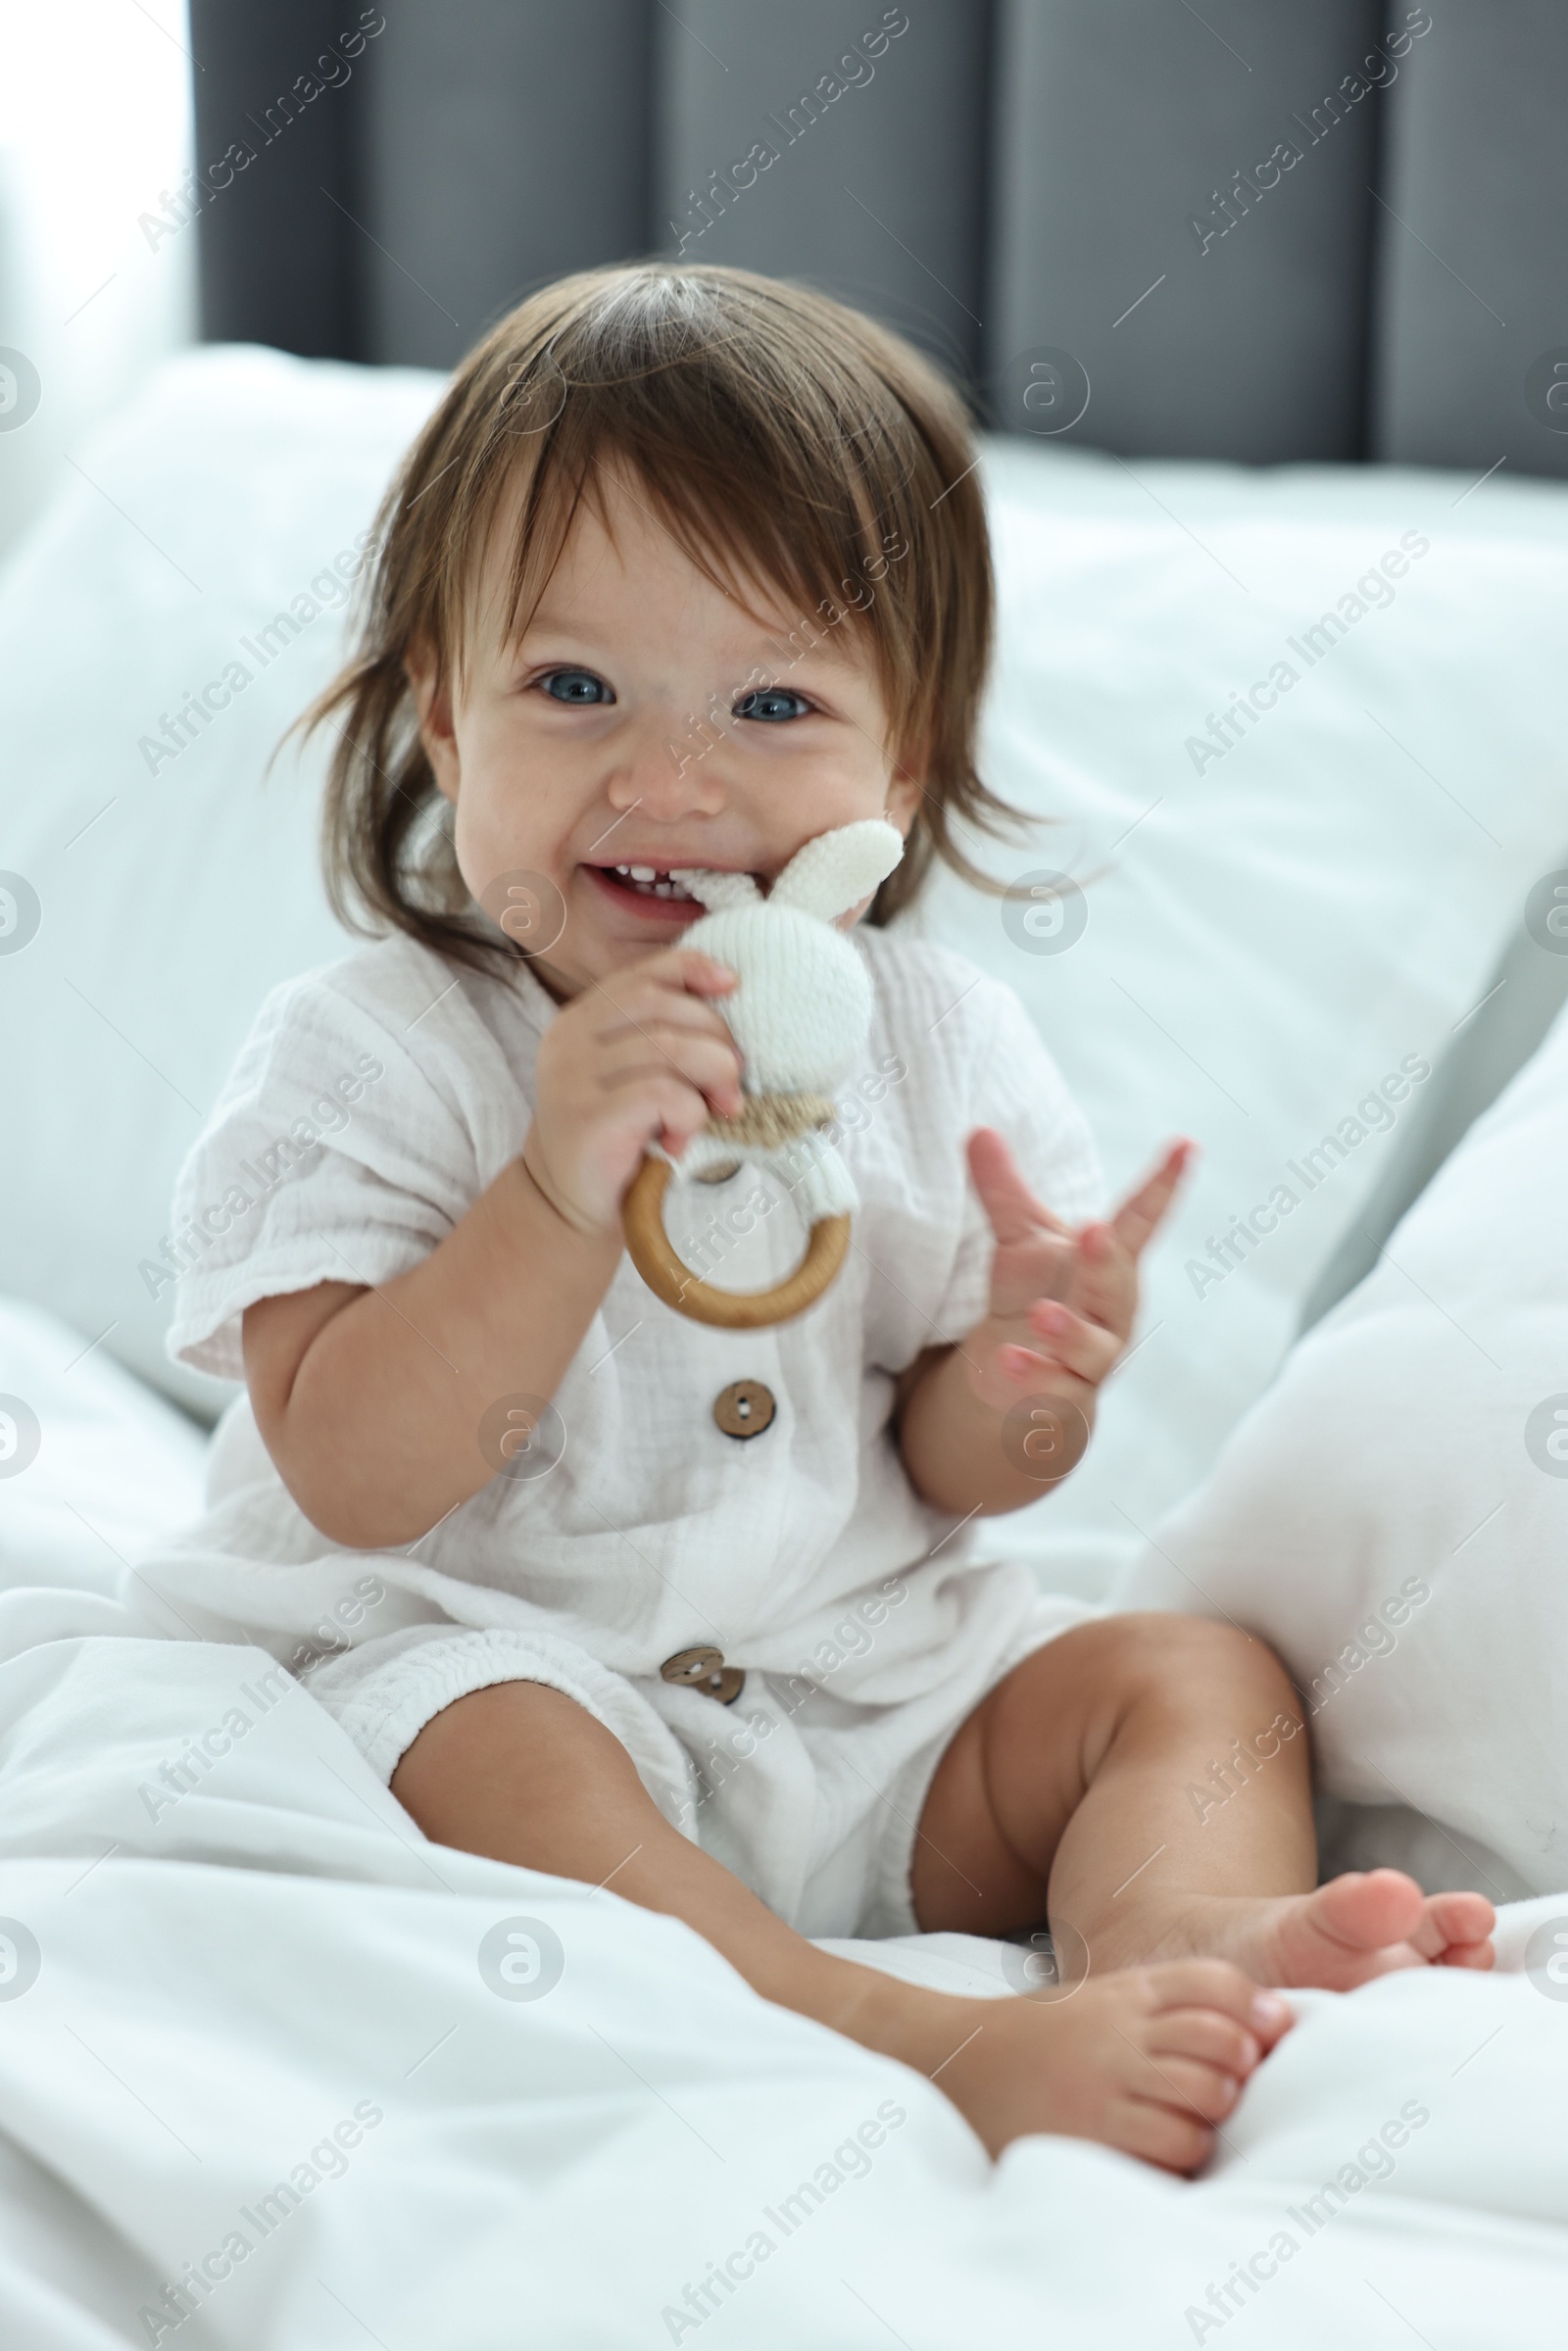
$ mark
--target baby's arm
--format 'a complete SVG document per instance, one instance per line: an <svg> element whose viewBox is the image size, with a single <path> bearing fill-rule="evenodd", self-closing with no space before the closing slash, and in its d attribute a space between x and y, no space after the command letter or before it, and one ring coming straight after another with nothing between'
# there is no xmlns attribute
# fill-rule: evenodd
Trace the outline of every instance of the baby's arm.
<svg viewBox="0 0 1568 2351"><path fill-rule="evenodd" d="M520 1158L508 1166L418 1266L373 1290L336 1281L256 1302L243 1316L244 1369L259 1428L285 1485L305 1514L331 1540L359 1548L410 1543L477 1492L496 1472L479 1447L479 1422L507 1395L554 1396L612 1278L620 1253L619 1200L649 1142L677 1152L712 1112L732 1116L740 1107L739 1063L729 1031L710 1001L734 987L734 975L710 958L679 948L661 953L589 987L548 1027L538 1054L536 1111Z"/></svg>
<svg viewBox="0 0 1568 2351"><path fill-rule="evenodd" d="M1137 1313L1137 1259L1167 1210L1191 1148L1177 1144L1152 1177L1107 1222L1092 1222L1073 1232L1034 1198L1000 1134L981 1128L969 1140L970 1170L995 1236L990 1311L956 1347L927 1351L905 1374L899 1396L899 1441L906 1473L927 1501L958 1515L1006 1513L1038 1498L1074 1468L1090 1441L1099 1388L1121 1354Z"/></svg>

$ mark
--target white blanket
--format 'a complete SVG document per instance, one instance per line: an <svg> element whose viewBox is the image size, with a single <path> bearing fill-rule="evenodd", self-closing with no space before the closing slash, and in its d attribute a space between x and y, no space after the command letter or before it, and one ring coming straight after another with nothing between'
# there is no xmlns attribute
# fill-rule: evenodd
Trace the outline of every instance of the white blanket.
<svg viewBox="0 0 1568 2351"><path fill-rule="evenodd" d="M1568 2008L1526 1977L1425 1973L1299 2002L1304 2019L1250 2088L1204 2180L1185 2185L1080 2141L1030 2139L994 2166L937 2087L759 1999L699 1937L613 1895L429 1846L305 1691L259 1692L260 1651L117 1637L48 1639L0 1663L0 2339L26 2351L110 2351L137 2343L233 2345L237 2351L490 2351L707 2341L780 2351L1034 2343L1146 2351L1231 2336L1270 2347L1428 2342L1440 2350L1539 2340L1568 2292ZM881 1954L964 1989L995 1989L992 1950L952 1936ZM56 1592L26 1604L32 1639L113 1604ZM181 1761L225 1721L229 1748L205 1771ZM1515 1953L1534 1914L1510 1923Z"/></svg>

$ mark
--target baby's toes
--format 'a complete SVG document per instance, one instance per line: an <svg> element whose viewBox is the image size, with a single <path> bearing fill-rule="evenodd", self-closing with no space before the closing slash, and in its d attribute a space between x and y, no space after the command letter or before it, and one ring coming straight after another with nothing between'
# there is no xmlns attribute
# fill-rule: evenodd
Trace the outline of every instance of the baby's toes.
<svg viewBox="0 0 1568 2351"><path fill-rule="evenodd" d="M1420 1888L1405 1873L1380 1867L1368 1873L1349 1872L1331 1880L1305 1900L1305 1912L1328 1937L1351 1950L1371 1952L1413 1940L1413 1931L1424 1909Z"/></svg>
<svg viewBox="0 0 1568 2351"><path fill-rule="evenodd" d="M1194 2008L1165 2011L1150 2021L1145 2045L1162 2065L1179 2058L1195 2061L1241 2084L1246 2082L1261 2060L1262 2046L1257 2036L1233 2018L1213 2010Z"/></svg>
<svg viewBox="0 0 1568 2351"><path fill-rule="evenodd" d="M1189 2175L1200 2169L1210 2152L1213 2134L1209 2126L1188 2111L1139 2098L1128 2099L1117 2113L1113 2140L1115 2146L1152 2164L1178 2174Z"/></svg>
<svg viewBox="0 0 1568 2351"><path fill-rule="evenodd" d="M1453 1891L1429 1897L1418 1929L1412 1939L1420 1951L1438 1964L1485 1969L1492 1966L1494 1958L1491 1939L1496 1921L1493 1904L1484 1896L1471 1891Z"/></svg>
<svg viewBox="0 0 1568 2351"><path fill-rule="evenodd" d="M1462 1968L1480 1972L1490 1971L1495 1967L1495 1952L1491 1939L1481 1943L1451 1945L1443 1952L1435 1964L1450 1968Z"/></svg>
<svg viewBox="0 0 1568 2351"><path fill-rule="evenodd" d="M1219 2067L1180 2055L1160 2054L1147 2052L1151 2070L1134 2083L1139 2094L1211 2125L1223 2120L1234 2109L1241 2092L1241 2080Z"/></svg>
<svg viewBox="0 0 1568 2351"><path fill-rule="evenodd" d="M1264 1989L1230 1962L1207 1958L1154 1963L1135 1972L1149 2015L1160 2017L1162 2024L1177 2012L1201 2011L1211 2013L1220 2025L1229 2024L1255 2036L1262 2049L1271 2048L1295 2021L1287 2002L1274 1992ZM1163 2030L1150 2039L1171 2039Z"/></svg>

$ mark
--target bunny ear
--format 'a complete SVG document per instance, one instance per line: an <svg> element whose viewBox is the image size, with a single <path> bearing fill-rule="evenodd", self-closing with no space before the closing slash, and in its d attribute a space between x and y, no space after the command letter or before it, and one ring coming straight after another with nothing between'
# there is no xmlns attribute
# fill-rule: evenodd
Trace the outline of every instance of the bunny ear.
<svg viewBox="0 0 1568 2351"><path fill-rule="evenodd" d="M867 819L817 836L803 847L773 884L768 903L789 905L829 921L872 893L901 860L906 843L896 827L882 819Z"/></svg>
<svg viewBox="0 0 1568 2351"><path fill-rule="evenodd" d="M710 912L762 904L760 894L750 874L712 869L672 869L670 878L683 886Z"/></svg>

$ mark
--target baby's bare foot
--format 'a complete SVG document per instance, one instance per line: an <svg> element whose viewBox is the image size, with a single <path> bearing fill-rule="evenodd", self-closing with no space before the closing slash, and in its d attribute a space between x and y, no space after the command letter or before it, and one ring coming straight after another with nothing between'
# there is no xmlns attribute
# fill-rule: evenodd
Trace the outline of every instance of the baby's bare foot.
<svg viewBox="0 0 1568 2351"><path fill-rule="evenodd" d="M1216 2126L1233 2110L1248 2077L1293 2022L1288 2006L1223 1961L1193 1959L1145 1967L1082 1983L1066 1994L1043 1993L982 2003L945 1998L920 2018L921 2054L898 2050L936 2079L994 2155L1019 2136L1047 2132L1098 2140L1171 2171L1189 2173L1202 2165ZM949 2046L927 2065L933 2030Z"/></svg>
<svg viewBox="0 0 1568 2351"><path fill-rule="evenodd" d="M1212 1897L1193 1906L1183 1919L1180 1940L1188 1947L1225 1957L1261 1984L1348 1990L1385 1973L1428 1964L1485 1970L1494 1964L1491 1935L1496 1916L1488 1899L1471 1891L1426 1895L1410 1877L1384 1867L1369 1873L1348 1873L1307 1893L1281 1897Z"/></svg>

